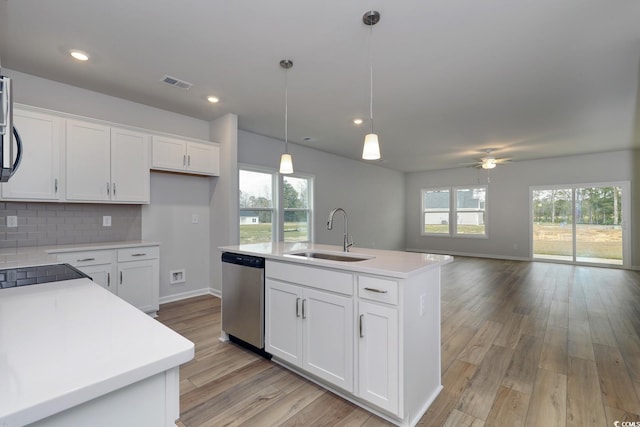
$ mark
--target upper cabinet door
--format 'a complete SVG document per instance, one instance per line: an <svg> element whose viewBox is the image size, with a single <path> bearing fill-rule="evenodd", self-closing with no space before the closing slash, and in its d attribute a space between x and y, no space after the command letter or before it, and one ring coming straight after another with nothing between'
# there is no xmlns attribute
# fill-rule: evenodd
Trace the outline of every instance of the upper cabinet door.
<svg viewBox="0 0 640 427"><path fill-rule="evenodd" d="M149 135L118 128L111 128L111 200L117 202L132 202L149 203L150 198L149 145Z"/></svg>
<svg viewBox="0 0 640 427"><path fill-rule="evenodd" d="M191 172L196 173L219 176L219 147L214 145L194 142L188 142L187 147L187 170Z"/></svg>
<svg viewBox="0 0 640 427"><path fill-rule="evenodd" d="M72 120L66 120L66 196L67 200L84 201L109 201L111 197L110 162L110 127L95 123Z"/></svg>
<svg viewBox="0 0 640 427"><path fill-rule="evenodd" d="M170 138L157 136L153 136L152 143L152 167L154 168L167 170L182 171L186 168L187 161L186 154L186 141Z"/></svg>
<svg viewBox="0 0 640 427"><path fill-rule="evenodd" d="M16 172L9 182L1 184L2 197L6 199L59 201L61 195L60 168L60 157L63 126L63 118L22 110L15 108L14 113L14 124L20 135L23 142L23 150L21 163Z"/></svg>
<svg viewBox="0 0 640 427"><path fill-rule="evenodd" d="M152 169L171 171L202 175L219 176L219 146L211 143L182 140L168 137L158 136L153 136L152 143Z"/></svg>

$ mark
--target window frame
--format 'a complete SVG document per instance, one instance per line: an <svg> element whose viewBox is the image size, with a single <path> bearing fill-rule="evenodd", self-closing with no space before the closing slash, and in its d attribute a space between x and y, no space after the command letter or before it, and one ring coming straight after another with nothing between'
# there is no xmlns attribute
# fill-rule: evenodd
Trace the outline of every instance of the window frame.
<svg viewBox="0 0 640 427"><path fill-rule="evenodd" d="M443 186L423 188L420 191L420 205L421 209L420 214L420 235L427 237L471 238L474 239L488 239L489 231L488 223L489 211L489 186L481 184L474 184L473 185ZM457 194L459 190L472 190L475 189L484 189L485 196L484 207L484 234L464 234L458 233L458 217ZM425 193L435 191L449 191L448 233L434 233L425 231Z"/></svg>

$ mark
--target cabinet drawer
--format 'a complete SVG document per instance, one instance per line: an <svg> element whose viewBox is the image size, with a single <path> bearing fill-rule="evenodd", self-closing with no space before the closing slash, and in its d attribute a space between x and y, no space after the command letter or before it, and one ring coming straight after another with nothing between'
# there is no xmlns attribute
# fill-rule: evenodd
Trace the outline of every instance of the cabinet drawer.
<svg viewBox="0 0 640 427"><path fill-rule="evenodd" d="M111 264L114 260L114 251L110 250L97 250L95 251L69 252L56 254L56 258L60 261L66 263L79 267L87 265L92 265Z"/></svg>
<svg viewBox="0 0 640 427"><path fill-rule="evenodd" d="M295 283L328 291L349 295L353 295L353 275L349 273L319 268L309 267L297 264L276 262L267 260L266 265L266 275L268 277L291 283Z"/></svg>
<svg viewBox="0 0 640 427"><path fill-rule="evenodd" d="M377 277L365 276L358 276L358 295L360 298L392 304L398 304L398 285L397 281Z"/></svg>
<svg viewBox="0 0 640 427"><path fill-rule="evenodd" d="M150 246L146 247L137 247L121 249L117 249L117 258L118 262L134 261L137 260L154 259L159 258L159 247L155 246Z"/></svg>

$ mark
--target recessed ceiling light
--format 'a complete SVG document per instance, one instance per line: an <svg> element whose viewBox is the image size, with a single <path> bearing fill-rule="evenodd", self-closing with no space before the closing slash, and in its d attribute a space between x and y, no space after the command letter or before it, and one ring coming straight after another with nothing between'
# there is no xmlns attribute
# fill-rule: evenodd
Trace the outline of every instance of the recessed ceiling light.
<svg viewBox="0 0 640 427"><path fill-rule="evenodd" d="M359 118L357 118L353 120L353 123L357 125L361 125L363 123L363 119Z"/></svg>
<svg viewBox="0 0 640 427"><path fill-rule="evenodd" d="M219 98L215 96L208 96L207 99L210 103L217 103L219 102Z"/></svg>
<svg viewBox="0 0 640 427"><path fill-rule="evenodd" d="M78 50L70 50L69 52L72 57L80 61L86 61L89 59L89 55L86 53L82 51Z"/></svg>

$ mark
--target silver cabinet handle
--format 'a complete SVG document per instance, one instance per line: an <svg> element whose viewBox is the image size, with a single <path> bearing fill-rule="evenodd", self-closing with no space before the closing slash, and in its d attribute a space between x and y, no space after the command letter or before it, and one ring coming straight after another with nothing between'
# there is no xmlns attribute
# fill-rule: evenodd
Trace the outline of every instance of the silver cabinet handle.
<svg viewBox="0 0 640 427"><path fill-rule="evenodd" d="M135 253L130 255L133 257L137 257L144 256L148 255L145 253Z"/></svg>
<svg viewBox="0 0 640 427"><path fill-rule="evenodd" d="M186 155L183 155L183 166L186 166Z"/></svg>
<svg viewBox="0 0 640 427"><path fill-rule="evenodd" d="M107 287L110 287L110 274L111 273L107 272Z"/></svg>
<svg viewBox="0 0 640 427"><path fill-rule="evenodd" d="M305 308L306 304L306 299L303 299L302 302L302 318L305 319L306 319L306 312Z"/></svg>
<svg viewBox="0 0 640 427"><path fill-rule="evenodd" d="M190 166L190 155L187 156L188 161L187 162L187 166Z"/></svg>
<svg viewBox="0 0 640 427"><path fill-rule="evenodd" d="M386 290L381 290L373 288L365 287L364 290L370 291L372 292L384 294L388 293L388 291Z"/></svg>
<svg viewBox="0 0 640 427"><path fill-rule="evenodd" d="M300 317L299 306L300 302L300 298L296 298L296 317Z"/></svg>
<svg viewBox="0 0 640 427"><path fill-rule="evenodd" d="M95 258L86 258L82 259L78 259L77 262L82 262L95 261Z"/></svg>
<svg viewBox="0 0 640 427"><path fill-rule="evenodd" d="M362 339L364 337L363 328L363 322L364 314L361 314L359 317L359 335Z"/></svg>
<svg viewBox="0 0 640 427"><path fill-rule="evenodd" d="M116 194L116 185L115 181L112 185L113 195L115 198Z"/></svg>
<svg viewBox="0 0 640 427"><path fill-rule="evenodd" d="M109 196L110 194L110 184L108 181L106 184L107 195Z"/></svg>
<svg viewBox="0 0 640 427"><path fill-rule="evenodd" d="M54 191L57 195L58 189L58 181L57 177L54 181Z"/></svg>
<svg viewBox="0 0 640 427"><path fill-rule="evenodd" d="M120 275L120 284L124 283L123 282L123 274L121 270Z"/></svg>

